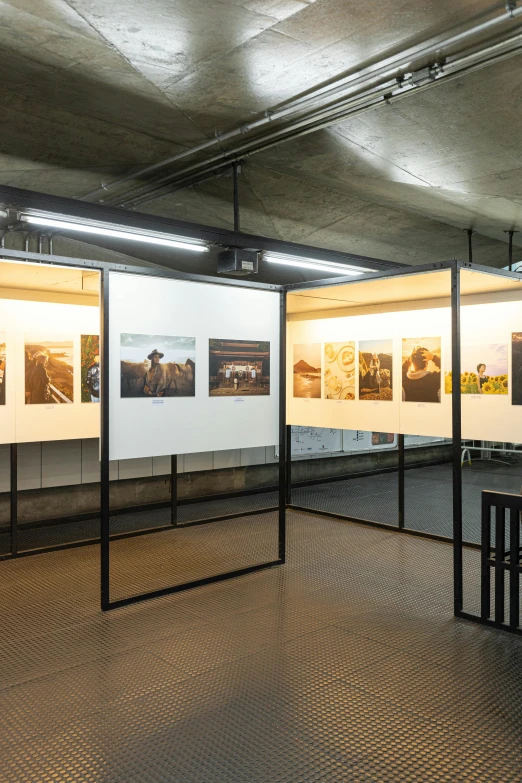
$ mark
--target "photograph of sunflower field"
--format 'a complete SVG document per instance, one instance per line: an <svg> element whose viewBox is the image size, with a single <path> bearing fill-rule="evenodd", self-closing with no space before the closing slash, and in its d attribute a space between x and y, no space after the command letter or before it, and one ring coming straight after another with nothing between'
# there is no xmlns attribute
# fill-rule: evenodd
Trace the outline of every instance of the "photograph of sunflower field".
<svg viewBox="0 0 522 783"><path fill-rule="evenodd" d="M462 394L472 394L507 395L509 390L508 373L508 349L507 344L488 344L475 346L462 346L461 367L461 381L460 385ZM449 394L452 390L452 372L445 372L445 392Z"/></svg>

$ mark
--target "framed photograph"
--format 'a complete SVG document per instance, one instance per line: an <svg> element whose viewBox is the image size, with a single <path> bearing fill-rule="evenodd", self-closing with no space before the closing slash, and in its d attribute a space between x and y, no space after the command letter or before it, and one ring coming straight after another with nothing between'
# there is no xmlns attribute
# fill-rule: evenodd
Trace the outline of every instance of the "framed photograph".
<svg viewBox="0 0 522 783"><path fill-rule="evenodd" d="M270 394L270 343L266 341L258 341L235 339L209 339L209 396L265 396Z"/></svg>
<svg viewBox="0 0 522 783"><path fill-rule="evenodd" d="M388 339L359 341L359 400L378 400L391 401L393 397L393 341Z"/></svg>
<svg viewBox="0 0 522 783"><path fill-rule="evenodd" d="M407 402L428 403L440 403L441 393L441 341L440 337L425 337L403 338L402 343L402 399Z"/></svg>
<svg viewBox="0 0 522 783"><path fill-rule="evenodd" d="M355 342L350 340L345 342L330 342L324 344L324 399L343 400L355 400Z"/></svg>
<svg viewBox="0 0 522 783"><path fill-rule="evenodd" d="M120 340L121 378L121 398L195 397L196 344L195 337L135 334L122 332Z"/></svg>
<svg viewBox="0 0 522 783"><path fill-rule="evenodd" d="M81 403L96 402L100 402L100 360L99 335L81 335Z"/></svg>
<svg viewBox="0 0 522 783"><path fill-rule="evenodd" d="M62 338L43 335L27 334L25 338L25 404L71 404L74 400L74 381L73 340L69 338Z"/></svg>
<svg viewBox="0 0 522 783"><path fill-rule="evenodd" d="M299 398L321 398L321 343L312 343L310 344L294 344L293 349L293 396Z"/></svg>
<svg viewBox="0 0 522 783"><path fill-rule="evenodd" d="M472 346L466 345L461 345L461 367L460 388L462 394L503 395L508 395L508 349L507 344L485 344ZM452 372L445 372L445 392L449 394L452 390Z"/></svg>

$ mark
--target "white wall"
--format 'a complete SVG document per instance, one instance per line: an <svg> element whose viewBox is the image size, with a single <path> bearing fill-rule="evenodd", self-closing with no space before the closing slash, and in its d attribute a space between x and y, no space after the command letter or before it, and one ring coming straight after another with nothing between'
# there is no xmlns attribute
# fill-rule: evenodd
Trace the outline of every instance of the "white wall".
<svg viewBox="0 0 522 783"><path fill-rule="evenodd" d="M100 469L98 454L98 439L86 439L37 443L23 443L18 445L18 478L20 490L93 483L99 481ZM178 455L178 473L276 462L275 447L268 447L248 449L239 449L232 452L209 452L200 454ZM161 457L114 461L110 463L111 470L110 479L114 480L170 474L170 457ZM0 492L9 492L9 445L0 445Z"/></svg>

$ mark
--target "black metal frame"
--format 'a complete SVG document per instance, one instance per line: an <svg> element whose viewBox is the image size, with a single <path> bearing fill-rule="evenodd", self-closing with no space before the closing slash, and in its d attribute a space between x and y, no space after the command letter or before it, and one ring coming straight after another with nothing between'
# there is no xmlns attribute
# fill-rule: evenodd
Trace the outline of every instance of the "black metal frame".
<svg viewBox="0 0 522 783"><path fill-rule="evenodd" d="M190 274L165 269L125 265L61 256L2 249L2 258L50 264L59 266L91 269L100 273L100 322L101 390L100 411L101 417L100 440L101 445L100 508L101 527L100 534L100 561L101 609L105 611L152 598L235 577L284 563L286 556L286 453L285 445L286 429L286 293L282 286L252 282L241 279L215 278L210 276ZM279 432L280 452L279 465L280 485L278 511L278 557L274 560L180 584L114 601L110 600L110 542L121 538L157 532L177 526L177 459L175 455L171 455L171 525L167 526L114 535L110 535L109 460L109 331L110 316L109 277L111 272L127 273L225 286L272 291L279 294L281 302L280 311L280 341ZM24 556L38 552L49 551L93 543L93 541L84 541L20 552L17 547L18 514L17 507L17 444L11 444L10 485L11 511L10 518L11 556ZM274 511L274 506L264 509L230 514L196 521L188 524L202 524Z"/></svg>
<svg viewBox="0 0 522 783"><path fill-rule="evenodd" d="M325 511L300 507L289 503L289 508L382 528L395 532L438 540L453 544L454 597L454 616L500 626L497 622L463 611L463 546L476 549L480 546L463 540L462 477L461 454L461 430L462 422L460 385L453 382L451 399L452 411L452 473L453 539L423 531L413 530L405 527L405 513L404 482L406 467L405 463L404 436L399 434L398 453L398 525L394 526L383 523ZM509 270L498 269L456 260L416 266L408 268L372 273L355 278L349 277L322 280L315 283L298 283L285 287L288 292L357 283L367 280L385 279L410 275L419 275L442 270L449 270L451 282L449 295L451 310L452 377L460 378L461 348L460 343L461 271L468 270L520 281L520 275ZM504 563L503 568L510 568L510 574L516 573L518 578L521 568L515 569L511 561L507 567ZM503 624L509 630L515 630Z"/></svg>
<svg viewBox="0 0 522 783"><path fill-rule="evenodd" d="M462 270L471 269L487 274L521 280L517 273L480 266L455 260L413 267L394 268L376 271L357 277L339 277L284 286L257 283L243 280L194 275L164 269L116 264L66 257L2 249L2 257L57 265L90 268L101 273L101 347L102 363L101 447L101 601L103 610L225 579L285 562L286 530L286 508L291 506L291 465L290 428L286 423L286 298L288 292L420 274L449 269L451 275L452 363L453 378L460 376L460 274ZM111 602L109 591L110 569L109 495L108 398L108 345L109 309L108 280L111 271L213 284L278 291L281 297L280 394L279 443L279 535L278 558L274 561ZM49 197L0 186L0 198L8 194L10 202L16 196L21 207L36 207L49 209L51 204L63 213L92 218L117 220L120 224L157 230L183 231L185 235L202 237L217 244L222 243L227 232L175 221L159 220L148 215L130 215L124 211L93 205L81 205L71 200ZM462 480L460 458L461 436L461 400L459 384L453 384L452 396L453 528L454 563L454 612L458 617L471 617L463 609ZM376 522L314 511L323 515L347 519L410 534L445 539L405 528L404 511L404 481L405 465L403 436L399 436L399 504L398 527L392 527ZM358 260L370 266L382 263L376 260L341 254L261 238L267 247L294 251L303 256L322 255L353 262ZM17 470L16 445L11 450L11 496L11 537L16 552L16 521L17 511L16 488ZM172 495L171 500L171 522L175 527L177 507L174 474L175 454L171 464ZM235 244L252 245L252 236L233 234ZM152 529L129 534L156 531Z"/></svg>
<svg viewBox="0 0 522 783"><path fill-rule="evenodd" d="M461 617L522 635L520 624L520 576L522 572L520 531L522 507L522 495L484 490L482 494L481 545L481 604L480 614L464 611L459 612ZM506 608L505 604L506 592L505 578L506 572L509 576L509 619L506 623ZM495 508L495 533L493 546L491 540L492 528L491 511ZM494 576L494 609L491 613L491 579L492 571ZM509 511L509 522L506 526L506 511ZM506 531L510 536L506 542Z"/></svg>
<svg viewBox="0 0 522 783"><path fill-rule="evenodd" d="M216 246L248 248L297 255L305 258L316 259L319 253L321 258L338 263L356 264L375 269L405 267L399 263L295 243L223 228L211 227L195 223L99 204L88 203L69 198L22 189L0 184L0 204L22 211L30 209L52 212L80 221L93 220L118 224L118 226L146 232L151 231L175 235L206 241ZM260 288L262 284L246 283ZM7 256L2 247L2 258ZM96 266L98 262L89 262L90 265ZM229 279L226 279L226 283L235 283Z"/></svg>

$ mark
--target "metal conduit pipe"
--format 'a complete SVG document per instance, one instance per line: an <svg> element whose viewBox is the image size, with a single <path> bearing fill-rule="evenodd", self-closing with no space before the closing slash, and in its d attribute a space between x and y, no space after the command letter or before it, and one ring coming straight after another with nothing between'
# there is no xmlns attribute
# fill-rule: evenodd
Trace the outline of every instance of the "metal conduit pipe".
<svg viewBox="0 0 522 783"><path fill-rule="evenodd" d="M420 49L408 50L408 53L399 55L386 61L384 65L369 66L358 73L340 80L334 85L327 85L314 91L314 96L335 93L348 84L352 85L367 75L371 75L375 77L379 75L386 75L386 69L393 63L395 68L407 71L415 68L415 61L435 55L440 55L443 50L465 42L472 37L478 36L518 17L522 16L522 8L513 8L497 17L446 39L442 42L430 45ZM307 100L307 95L292 101L294 106Z"/></svg>
<svg viewBox="0 0 522 783"><path fill-rule="evenodd" d="M125 193L125 202L118 202L122 195L107 202L124 206L135 206L149 200L148 193L154 195L167 187L167 183L178 182L180 177L186 178L187 174L203 167L208 168L216 162L223 166L228 156L229 165L234 159L234 155L244 154L252 145L256 145L252 151L248 151L249 155L275 145L271 143L266 146L265 141L273 139L284 141L309 132L305 130L300 134L287 135L292 129L302 127L309 123L311 131L322 128L375 107L385 101L389 104L413 91L418 92L432 86L442 80L447 81L518 54L522 49L522 33L507 41L496 44L480 52L450 62L430 81L424 85L403 83L399 86L394 82L395 92L389 92L389 84L380 88L375 88L357 100L344 101L325 111L279 129L270 134L241 146L223 151L210 159L169 174L148 184L136 186ZM376 94L379 99L369 103L366 98ZM328 117L332 118L330 122L322 123L318 126L316 122ZM339 115L339 108L346 105L350 108ZM479 57L488 57L485 61L473 63Z"/></svg>
<svg viewBox="0 0 522 783"><path fill-rule="evenodd" d="M132 180L149 174L186 157L196 154L237 136L248 133L276 120L284 118L298 111L305 111L300 107L304 104L315 102L326 94L352 87L365 78L400 78L405 70L414 69L414 61L410 53L406 57L399 54L391 71L389 66L390 58L386 61L386 65L369 66L350 76L340 80L336 84L320 88L307 96L299 98L279 109L265 111L264 116L252 122L241 125L180 153L111 181L83 195L84 199L90 198ZM444 49L469 40L469 39L522 16L522 8L513 8L510 3L508 10L496 17L430 46L425 47L418 52L417 59L435 54L440 55Z"/></svg>
<svg viewBox="0 0 522 783"><path fill-rule="evenodd" d="M225 150L214 157L175 172L171 172L160 179L145 184L137 185L125 192L124 197L126 201L120 201L121 195L113 197L105 203L121 206L135 206L142 201L139 200L142 195L147 196L151 192L151 186L155 193L175 178L177 182L180 177L183 177L185 172L190 172L193 167L203 166L211 161L219 161L224 156L229 155L229 150ZM376 100L375 105L385 94L389 93L392 88L397 86L395 82L387 82L386 84L372 90L357 100L352 99L349 103L351 107L353 105L367 104L368 98L374 97ZM316 119L330 113L339 111L339 107L337 106L324 111L320 114L312 115L312 119ZM260 138L265 139L275 137L284 132L286 126ZM301 120L301 124L312 120L306 118ZM257 142L253 140L250 142L245 142L246 145L251 145Z"/></svg>
<svg viewBox="0 0 522 783"><path fill-rule="evenodd" d="M486 61L470 64L453 71L457 64L450 64L435 78L422 85L408 84L397 88L393 94L382 94L383 90L373 92L374 97L369 101L364 97L350 103L348 108L335 107L329 110L284 127L261 138L220 153L205 161L186 167L155 182L141 187L142 194L125 200L125 207L135 207L158 196L158 192L168 187L168 183L175 185L180 178L185 178L191 173L199 172L204 175L214 166L233 162L236 157L245 158L283 142L335 124L348 118L373 109L380 105L387 104L391 105L410 94L422 92L442 81L449 81L521 53L522 49L522 35L519 35L516 42L511 42L512 49L495 55ZM490 49L497 52L503 45L497 44ZM472 55L462 59L467 63L471 63Z"/></svg>
<svg viewBox="0 0 522 783"><path fill-rule="evenodd" d="M123 208L134 206L134 199L138 200L142 195L146 196L154 190L154 193L159 193L166 185L161 183L167 183L171 184L171 178L175 175L173 173L147 184L135 186L125 193L125 201L120 201L121 196L105 202L110 206L112 202ZM177 176L175 186L168 192L174 192L213 179L223 176L228 172L233 171L230 163L223 166L215 167L208 175L200 177L193 177L189 176L178 178Z"/></svg>

